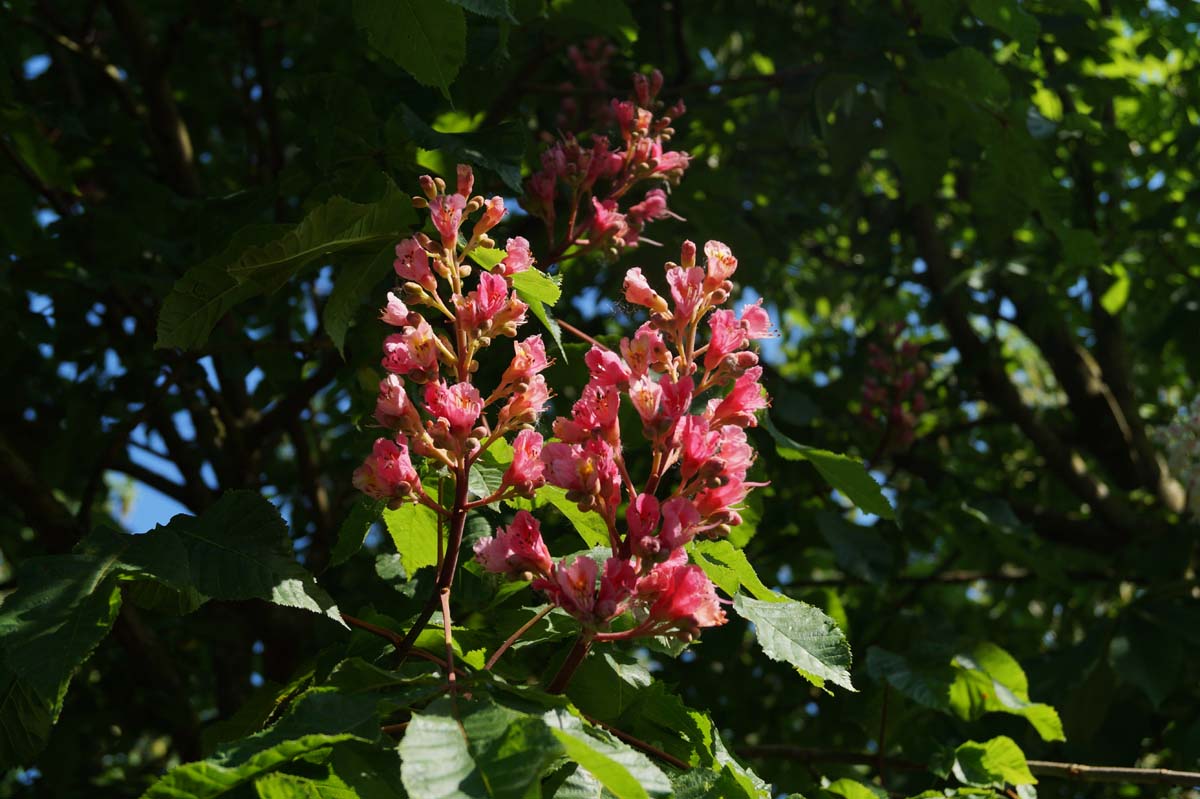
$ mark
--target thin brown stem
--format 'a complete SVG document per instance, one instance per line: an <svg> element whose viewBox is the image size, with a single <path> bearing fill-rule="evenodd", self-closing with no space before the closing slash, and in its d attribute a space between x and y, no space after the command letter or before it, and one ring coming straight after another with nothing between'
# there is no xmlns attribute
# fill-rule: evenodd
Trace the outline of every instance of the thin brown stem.
<svg viewBox="0 0 1200 799"><path fill-rule="evenodd" d="M595 634L584 630L580 635L558 672L548 687L547 692L551 694L560 694L564 692L575 672L586 657L591 647Z"/></svg>
<svg viewBox="0 0 1200 799"><path fill-rule="evenodd" d="M548 605L546 608L536 614L528 621L520 627L502 643L502 644L492 655L485 664L485 670L491 670L500 657L522 636L527 632L554 609L555 605Z"/></svg>
<svg viewBox="0 0 1200 799"><path fill-rule="evenodd" d="M573 326L561 320L555 320L563 329L584 341L602 350L607 351L611 349L601 343L593 337Z"/></svg>
<svg viewBox="0 0 1200 799"><path fill-rule="evenodd" d="M446 666L447 677L452 693L456 690L456 677L454 667L453 642L451 624L451 615L449 601L451 590L447 587L441 589L439 593L442 615L442 622L446 655Z"/></svg>
<svg viewBox="0 0 1200 799"><path fill-rule="evenodd" d="M691 768L690 764L647 742L608 724L584 714L585 719L590 723L607 731L624 742L681 770L687 770Z"/></svg>

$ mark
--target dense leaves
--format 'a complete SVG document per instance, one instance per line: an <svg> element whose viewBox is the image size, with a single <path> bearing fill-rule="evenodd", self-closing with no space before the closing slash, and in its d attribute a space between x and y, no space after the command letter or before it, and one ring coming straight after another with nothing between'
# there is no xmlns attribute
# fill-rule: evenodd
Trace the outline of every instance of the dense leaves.
<svg viewBox="0 0 1200 799"><path fill-rule="evenodd" d="M2 6L7 68L0 78L0 313L11 336L0 363L9 387L0 400L0 763L0 796L608 797L1142 796L1185 795L1198 783L1091 782L1043 761L1195 770L1200 764L1196 524L1179 463L1169 470L1155 435L1197 391L1199 287L1196 9L1189 3L1008 0L688 4L586 0L451 0L209 4L107 2L67 7L15 1ZM372 441L379 300L393 287L393 246L420 225L407 196L418 175L474 164L481 192L520 197L548 137L561 131L588 141L636 70L663 70L665 99L686 101L673 142L693 156L664 221L618 262L559 253L513 282L547 337L556 413L568 410L587 375L574 327L614 348L644 317L620 295L626 267L659 265L685 239L727 241L740 258L733 305L762 300L781 336L762 349L772 406L749 434L759 453L749 479L766 483L726 537L692 542L687 555L725 594L730 622L693 640L595 646L562 697L541 693L572 648L579 626L518 582L503 583L470 562L456 575L451 624L460 691L447 693L439 612L403 664L383 637L340 625L342 615L403 635L430 595L439 554L435 511L359 500L349 475ZM522 507L535 509L556 558L609 546L605 523L547 487L530 500L470 513L465 550ZM524 236L544 258L547 232L537 218L513 211L474 260L492 269L508 236ZM492 490L509 459L493 453L470 475L473 498ZM907 371L885 371L872 348L910 346ZM654 457L648 446L629 444L631 472ZM504 357L480 363L481 377L498 377Z"/></svg>

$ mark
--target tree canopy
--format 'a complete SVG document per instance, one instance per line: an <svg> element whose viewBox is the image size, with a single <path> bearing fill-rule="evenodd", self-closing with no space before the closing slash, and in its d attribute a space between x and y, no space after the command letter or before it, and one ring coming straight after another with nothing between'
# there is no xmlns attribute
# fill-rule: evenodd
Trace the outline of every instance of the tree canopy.
<svg viewBox="0 0 1200 799"><path fill-rule="evenodd" d="M4 1L0 109L0 318L13 337L3 354L0 435L0 796L555 797L1193 796L1200 787L1200 606L1196 421L1200 348L1200 192L1200 11L1184 0L841 0L669 3L611 0L241 0L237 3ZM731 523L685 544L689 561L719 590L724 625L579 649L579 621L522 581L501 582L463 549L444 637L437 600L450 497L499 498L514 454L493 451L457 476L420 465L429 505L363 495L352 477L380 435L376 406L385 305L398 243L438 236L425 207L454 191L458 164L470 165L478 193L501 198L509 213L463 263L506 280L554 359L544 376L556 396L539 429L549 440L589 380L589 348L612 351L652 314L630 297L627 270L640 267L657 287L686 240L725 242L738 259L728 303L740 313L760 300L780 336L758 342L768 407L742 425L757 454L745 480L759 484ZM549 219L536 191L548 150L621 128L619 100L669 121L669 148L691 156L682 165L655 151L635 193ZM566 489L550 485L457 519L464 548L532 509L555 556L616 557L622 543ZM627 402L620 419L630 471L666 469ZM514 276L501 264L517 236L529 241L537 266ZM479 379L498 380L508 358L478 360ZM660 186L667 210L628 208ZM639 95L661 70L658 106ZM131 507L161 512L134 530Z"/></svg>

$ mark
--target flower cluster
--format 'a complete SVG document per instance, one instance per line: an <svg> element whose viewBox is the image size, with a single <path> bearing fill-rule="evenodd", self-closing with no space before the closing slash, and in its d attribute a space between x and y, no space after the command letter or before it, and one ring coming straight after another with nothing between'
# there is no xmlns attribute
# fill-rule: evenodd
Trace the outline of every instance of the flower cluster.
<svg viewBox="0 0 1200 799"><path fill-rule="evenodd" d="M612 121L612 107L605 98L611 91L609 76L611 59L617 52L617 47L605 37L593 37L584 41L581 46L571 44L566 51L570 65L577 77L575 82L566 81L559 86L564 92L557 120L557 129L562 130L608 127Z"/></svg>
<svg viewBox="0 0 1200 799"><path fill-rule="evenodd" d="M490 272L480 270L472 288L466 284L475 271L468 259L473 250L495 246L488 234L506 213L502 198L473 195L474 177L470 167L459 165L453 192L442 179L425 176L420 180L425 196L414 198L414 205L427 209L437 238L421 233L396 245L394 268L401 283L398 292L390 292L380 318L395 330L384 339L382 364L387 373L380 384L374 419L391 434L376 441L371 454L353 476L358 490L394 506L411 499L444 510L425 494L410 455L416 454L443 465L455 476L463 476L480 453L503 435L514 433L517 456L493 502L506 496L529 496L541 483L541 436L531 429L551 396L541 372L549 365L540 335L513 342L514 355L499 384L485 397L473 381L481 351L501 337L515 338L526 317L527 306L511 289L511 276L533 266L528 243L519 237L508 240L506 258ZM480 215L469 228L465 225L474 214Z"/></svg>
<svg viewBox="0 0 1200 799"><path fill-rule="evenodd" d="M666 148L673 133L672 121L685 111L681 102L667 110L657 98L663 83L662 73L656 71L650 76L636 75L633 99L611 101L611 117L619 132L619 144L600 134L591 134L586 146L570 132L541 154L541 168L529 178L522 206L545 223L552 254L547 260L555 261L574 246L576 253L597 252L613 254L638 244L647 223L674 215L667 208L667 193L660 187L650 189L635 203L626 198L635 187L648 182L670 185L676 184L689 164L688 154ZM559 197L566 199L567 216L560 225Z"/></svg>
<svg viewBox="0 0 1200 799"><path fill-rule="evenodd" d="M1200 396L1197 396L1171 424L1154 429L1153 438L1166 455L1168 467L1173 475L1181 482L1187 494L1189 511L1196 517L1200 519Z"/></svg>
<svg viewBox="0 0 1200 799"><path fill-rule="evenodd" d="M905 326L897 322L884 330L882 345L870 342L868 364L873 373L864 380L862 391L863 402L860 414L869 426L884 430L884 438L879 447L879 453L905 451L911 444L914 436L917 418L926 408L926 398L921 387L928 375L928 366L922 358L919 345L914 342L899 340Z"/></svg>
<svg viewBox="0 0 1200 799"><path fill-rule="evenodd" d="M522 511L512 525L476 543L476 558L487 570L533 581L533 586L604 640L671 634L687 638L726 621L712 584L699 567L687 563L686 545L697 536L718 537L743 521L737 509L757 483L747 480L755 456L745 433L767 401L759 381L762 371L750 342L774 334L762 304L746 305L739 314L720 307L728 301L737 261L726 246L716 241L705 244L706 266L696 266L696 245L686 242L680 264L665 265L670 300L656 292L640 269L630 269L623 284L627 301L648 310L649 319L614 351L595 344L584 358L591 377L569 414L553 421L555 440L541 449L545 481L560 488L581 510L599 513L608 528L611 555L602 566L586 555L554 562L543 543L537 520ZM618 414L622 402L628 402L640 420L640 435L651 443L652 459L647 476L638 484L627 469ZM624 616L632 616L633 623L608 631Z"/></svg>

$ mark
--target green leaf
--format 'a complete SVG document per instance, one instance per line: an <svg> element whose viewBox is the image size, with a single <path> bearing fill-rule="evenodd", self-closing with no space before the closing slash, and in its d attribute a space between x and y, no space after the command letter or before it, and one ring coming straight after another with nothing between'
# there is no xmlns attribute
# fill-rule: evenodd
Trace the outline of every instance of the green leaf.
<svg viewBox="0 0 1200 799"><path fill-rule="evenodd" d="M471 466L468 477L468 493L475 498L486 498L499 490L503 481L504 470L499 468L477 461Z"/></svg>
<svg viewBox="0 0 1200 799"><path fill-rule="evenodd" d="M969 6L972 13L987 25L1000 31L1018 42L1023 49L1031 50L1035 44L1040 27L1037 18L1025 12L1015 0L969 0Z"/></svg>
<svg viewBox="0 0 1200 799"><path fill-rule="evenodd" d="M851 524L840 514L820 510L816 515L817 528L832 550L839 566L847 572L869 582L881 582L893 573L897 560L896 549L891 540L887 538L876 528Z"/></svg>
<svg viewBox="0 0 1200 799"><path fill-rule="evenodd" d="M550 7L552 20L562 20L581 28L588 33L602 33L630 45L637 40L638 30L636 22L624 0L552 0Z"/></svg>
<svg viewBox="0 0 1200 799"><path fill-rule="evenodd" d="M789 663L805 677L819 687L827 680L848 690L855 690L850 679L851 652L845 637L834 621L816 607L790 599L772 602L757 600L739 595L734 598L734 608L741 616L755 625L755 634L762 649L772 659Z"/></svg>
<svg viewBox="0 0 1200 799"><path fill-rule="evenodd" d="M357 26L365 31L372 45L424 85L439 88L444 96L449 99L449 89L466 59L466 20L462 9L444 0L354 0L353 13Z"/></svg>
<svg viewBox="0 0 1200 799"><path fill-rule="evenodd" d="M293 559L284 524L273 504L252 491L228 492L200 517L180 515L142 535L129 535L100 527L81 542L73 554L26 561L21 568L20 588L0 606L0 763L24 763L41 749L60 711L71 677L113 625L122 600L118 585L151 582L191 599L189 606L197 606L205 599L262 599L327 615L341 624L340 614L330 597L317 586L312 576Z"/></svg>
<svg viewBox="0 0 1200 799"><path fill-rule="evenodd" d="M359 551L371 527L380 517L386 505L384 501L361 496L355 502L339 529L336 543L331 553L329 567L340 565Z"/></svg>
<svg viewBox="0 0 1200 799"><path fill-rule="evenodd" d="M185 764L170 771L148 789L142 799L205 799L221 796L291 762L345 741L371 742L380 736L376 696L348 696L329 689L317 689L302 695L274 727L225 747L208 760Z"/></svg>
<svg viewBox="0 0 1200 799"><path fill-rule="evenodd" d="M843 778L831 783L823 789L828 793L843 799L879 799L879 795L869 787L855 780Z"/></svg>
<svg viewBox="0 0 1200 799"><path fill-rule="evenodd" d="M368 204L356 203L339 196L333 197L311 210L300 223L283 235L263 245L250 247L241 252L236 259L226 265L226 271L240 283L252 282L267 291L275 291L303 268L326 256L355 248L392 243L400 239L416 218L410 200L389 181L384 196L377 202Z"/></svg>
<svg viewBox="0 0 1200 799"><path fill-rule="evenodd" d="M562 755L562 750L541 718L527 715L489 703L467 703L459 701L458 707L461 723L452 715L448 702L436 703L420 713L414 713L399 747L403 783L410 796L432 799L475 799L480 796L501 799L521 799L528 796L549 764Z"/></svg>
<svg viewBox="0 0 1200 799"><path fill-rule="evenodd" d="M955 713L967 720L974 720L989 712L1002 712L1025 717L1045 741L1065 741L1061 720L1052 706L1029 701L1027 679L1019 664L1004 650L994 644L984 643L953 657L952 664L957 671L950 692L950 706Z"/></svg>
<svg viewBox="0 0 1200 799"><path fill-rule="evenodd" d="M448 0L453 4L479 15L497 19L505 19L516 22L510 10L508 0Z"/></svg>
<svg viewBox="0 0 1200 799"><path fill-rule="evenodd" d="M601 729L586 726L575 716L563 709L556 709L547 712L542 718L567 751L567 756L588 770L608 791L622 799L626 797L668 796L672 790L669 779L648 757L628 746Z"/></svg>
<svg viewBox="0 0 1200 799"><path fill-rule="evenodd" d="M494 269L507 255L505 250L498 248L474 247L468 252L468 256L477 264L484 269L490 271Z"/></svg>
<svg viewBox="0 0 1200 799"><path fill-rule="evenodd" d="M924 706L947 713L951 712L950 699L950 689L955 677L955 670L949 663L941 662L914 664L901 655L873 646L867 653L867 671L875 680L884 680L903 695Z"/></svg>
<svg viewBox="0 0 1200 799"><path fill-rule="evenodd" d="M325 305L322 317L324 327L338 351L344 355L344 342L346 333L364 301L371 297L370 291L391 269L394 258L393 249L390 244L377 253L349 260L334 270L334 286Z"/></svg>
<svg viewBox="0 0 1200 799"><path fill-rule="evenodd" d="M512 275L512 286L523 301L530 303L536 301L552 307L557 303L561 296L560 280L556 280L537 269L532 268Z"/></svg>
<svg viewBox="0 0 1200 799"><path fill-rule="evenodd" d="M0 768L28 764L42 748L62 708L62 702L73 675L105 637L116 618L121 599L112 562L70 555L27 560L19 569L18 590L6 598L0 609Z"/></svg>
<svg viewBox="0 0 1200 799"><path fill-rule="evenodd" d="M848 456L806 446L792 440L777 429L768 415L764 414L761 418L763 426L776 442L776 453L788 461L805 460L813 464L828 482L864 512L874 514L886 519L895 520L895 513L879 486L867 471L862 462Z"/></svg>
<svg viewBox="0 0 1200 799"><path fill-rule="evenodd" d="M437 565L438 514L427 506L415 503L407 503L395 510L384 510L383 517L388 531L401 558L405 570L410 577L419 569L428 566Z"/></svg>
<svg viewBox="0 0 1200 799"><path fill-rule="evenodd" d="M952 95L957 99L972 104L979 103L995 107L1003 107L1008 103L1010 91L1008 82L1002 73L991 60L977 49L970 47L960 47L942 58L925 62L920 67L919 74L928 83Z"/></svg>
<svg viewBox="0 0 1200 799"><path fill-rule="evenodd" d="M1005 784L1018 785L1036 784L1037 780L1029 770L1025 755L1011 738L1000 736L981 743L969 741L956 748L953 770L955 777L964 784L1003 788Z"/></svg>
<svg viewBox="0 0 1200 799"><path fill-rule="evenodd" d="M1129 274L1124 265L1116 264L1109 270L1115 275L1115 279L1102 295L1100 299L1101 306L1111 315L1117 315L1128 301L1131 285Z"/></svg>
<svg viewBox="0 0 1200 799"><path fill-rule="evenodd" d="M177 589L193 588L207 597L228 600L260 599L325 615L341 624L340 615L332 599L318 586L310 573L294 559L286 525L275 507L262 496L252 491L228 491L200 517L177 515L165 526L159 526L144 535L131 536L100 529L81 544L81 550L119 558L130 571L158 580Z"/></svg>
<svg viewBox="0 0 1200 799"><path fill-rule="evenodd" d="M261 292L260 288L252 284L241 284L226 271L226 265L236 260L238 254L252 246L265 244L284 235L290 228L285 225L257 225L237 231L225 249L213 257L187 271L174 285L165 300L159 314L155 348L167 348L198 349L204 345L216 324L228 311L241 302Z"/></svg>
<svg viewBox="0 0 1200 799"><path fill-rule="evenodd" d="M740 588L746 588L749 593L760 600L776 602L786 601L787 599L764 585L742 551L737 549L727 540L698 540L692 545L691 552L693 561L702 568L707 576L730 597L734 597Z"/></svg>
<svg viewBox="0 0 1200 799"><path fill-rule="evenodd" d="M389 121L389 130L398 129L417 146L427 150L439 151L450 159L478 166L493 172L514 192L522 193L521 166L527 135L520 125L507 123L494 127L461 133L445 133L432 128L406 106L401 105L397 112Z"/></svg>

